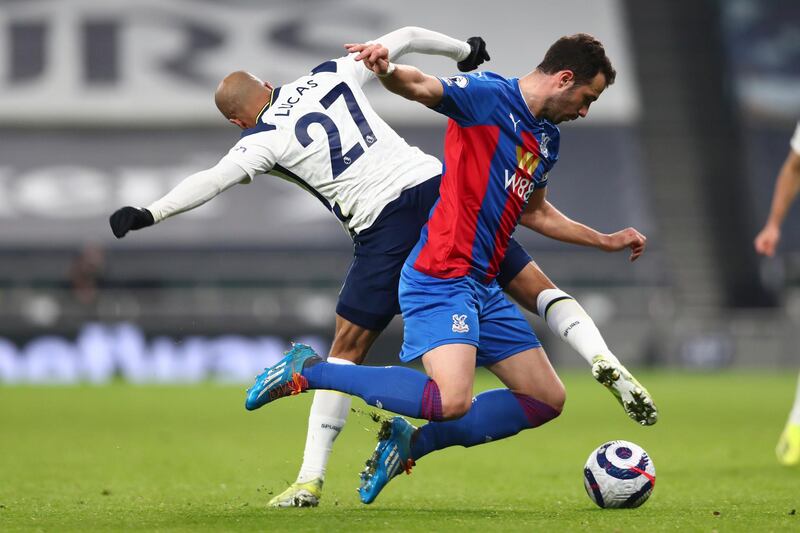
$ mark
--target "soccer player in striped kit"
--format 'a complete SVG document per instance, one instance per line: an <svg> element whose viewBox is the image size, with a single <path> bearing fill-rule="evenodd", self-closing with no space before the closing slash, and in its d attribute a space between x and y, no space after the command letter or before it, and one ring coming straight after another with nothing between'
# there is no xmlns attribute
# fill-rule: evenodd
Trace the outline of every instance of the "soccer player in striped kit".
<svg viewBox="0 0 800 533"><path fill-rule="evenodd" d="M603 248L601 234L564 216L544 198L548 174L558 158L559 133L555 124L587 115L590 104L614 81L615 73L599 41L581 33L556 41L536 70L520 79L507 79L488 72L437 79L411 67L392 64L387 48L378 43L350 46L388 89L449 116L445 145L445 167L438 199L416 245L403 266L398 293L406 327L401 359L405 362L421 359L427 374L400 367L369 368L327 364L307 346L296 345L281 362L261 374L248 392L246 407L253 410L273 400L309 389L332 389L361 397L368 403L404 415L432 421L418 429L399 416L383 427L380 441L358 488L363 502L371 503L390 479L428 453L453 445L471 446L503 438L546 423L560 414L565 398L565 390L530 326L515 306L506 298L496 279L517 222L558 240ZM649 394L628 374L620 381L620 363L602 355L593 359L593 370L601 381L630 383L628 406L643 424L654 424L658 414ZM573 324L558 321L562 311L568 312L574 300L555 288L541 291L536 303L541 316L562 324L566 337ZM476 364L489 368L507 387L471 396ZM629 243L634 260L643 252L646 240L637 233Z"/></svg>

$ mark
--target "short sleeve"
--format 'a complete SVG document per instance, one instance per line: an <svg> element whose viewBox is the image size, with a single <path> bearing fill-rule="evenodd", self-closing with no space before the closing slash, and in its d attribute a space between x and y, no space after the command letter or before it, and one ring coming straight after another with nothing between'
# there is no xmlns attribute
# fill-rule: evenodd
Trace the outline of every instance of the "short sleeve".
<svg viewBox="0 0 800 533"><path fill-rule="evenodd" d="M460 75L439 78L443 88L442 100L432 109L447 116L463 126L468 126L482 122L489 114L498 98L498 93L501 89L497 83L481 73L476 74Z"/></svg>
<svg viewBox="0 0 800 533"><path fill-rule="evenodd" d="M266 173L273 169L282 153L285 144L279 130L273 127L272 129L260 131L241 138L237 144L232 148L224 158L236 164L246 172L251 181L255 175Z"/></svg>
<svg viewBox="0 0 800 533"><path fill-rule="evenodd" d="M800 122L798 122L796 129L792 138L790 142L790 145L792 149L796 154L800 155Z"/></svg>

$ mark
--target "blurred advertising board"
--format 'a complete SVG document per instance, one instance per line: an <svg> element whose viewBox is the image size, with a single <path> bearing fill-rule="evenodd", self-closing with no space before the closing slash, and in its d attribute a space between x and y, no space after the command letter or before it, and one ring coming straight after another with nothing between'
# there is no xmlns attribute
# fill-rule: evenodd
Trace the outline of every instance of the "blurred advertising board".
<svg viewBox="0 0 800 533"><path fill-rule="evenodd" d="M134 383L192 383L207 381L246 383L266 367L271 366L281 359L290 343L276 336L252 337L240 335L225 335L217 337L192 336L179 339L163 336L147 339L139 327L130 323L110 324L92 323L84 326L74 339L59 335L41 335L20 346L0 337L0 384L31 384L35 383L68 384L84 382L105 383L117 378ZM304 337L295 340L311 345L320 353L327 353L326 341L318 337Z"/></svg>
<svg viewBox="0 0 800 533"><path fill-rule="evenodd" d="M616 122L631 120L637 112L638 101L620 1L614 0L549 2L521 0L503 1L501 9L486 9L485 1L469 0L432 3L418 0L395 3L377 3L366 0L325 1L187 0L24 0L1 0L0 5L0 33L6 49L0 56L0 122L24 125L144 125L183 126L220 123L211 96L219 80L231 70L247 69L277 85L297 78L325 60L343 55L342 43L369 40L406 25L424 26L463 39L476 34L486 38L493 59L486 68L508 76L522 76L536 66L550 43L562 35L583 32L593 33L604 42L619 73L615 88L594 111L598 119ZM435 123L442 119L421 107L391 95L375 85L370 92L376 107L388 120L409 123ZM450 75L456 67L444 58L413 57L407 60L434 74Z"/></svg>

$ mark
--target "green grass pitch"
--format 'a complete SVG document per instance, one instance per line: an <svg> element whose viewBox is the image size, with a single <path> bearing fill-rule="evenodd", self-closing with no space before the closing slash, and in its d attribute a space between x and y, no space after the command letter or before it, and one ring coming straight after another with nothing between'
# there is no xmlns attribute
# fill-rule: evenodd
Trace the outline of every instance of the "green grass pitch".
<svg viewBox="0 0 800 533"><path fill-rule="evenodd" d="M301 457L310 394L282 400L253 413L244 411L244 386L139 387L127 385L69 388L0 387L0 530L85 531L93 530L326 531L800 531L800 469L783 468L776 463L773 450L795 390L795 374L712 374L646 373L640 375L659 403L661 418L656 427L642 428L627 419L609 393L592 380L587 371L564 373L568 396L566 412L553 423L506 440L469 449L453 448L428 456L418 464L412 475L396 478L372 506L361 505L355 491L358 473L374 446L375 423L363 415L351 417L334 450L321 507L314 509L267 510L264 503L294 477ZM610 439L628 439L641 445L652 455L657 471L657 484L651 500L636 510L601 510L589 501L582 486L582 465L593 448ZM496 386L493 377L481 372L475 391Z"/></svg>

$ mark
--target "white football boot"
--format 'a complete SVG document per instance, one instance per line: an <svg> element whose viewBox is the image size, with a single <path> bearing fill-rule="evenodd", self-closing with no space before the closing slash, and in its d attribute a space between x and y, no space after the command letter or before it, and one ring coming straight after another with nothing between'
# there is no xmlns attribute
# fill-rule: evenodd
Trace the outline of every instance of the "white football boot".
<svg viewBox="0 0 800 533"><path fill-rule="evenodd" d="M268 503L269 507L283 508L292 507L318 507L321 496L323 482L322 478L316 478L304 483L296 482L292 484L285 490L271 499Z"/></svg>
<svg viewBox="0 0 800 533"><path fill-rule="evenodd" d="M612 362L601 355L593 357L592 374L595 379L611 391L623 407L628 416L635 421L642 425L652 425L656 423L658 418L658 412L650 394L632 375L622 364Z"/></svg>

